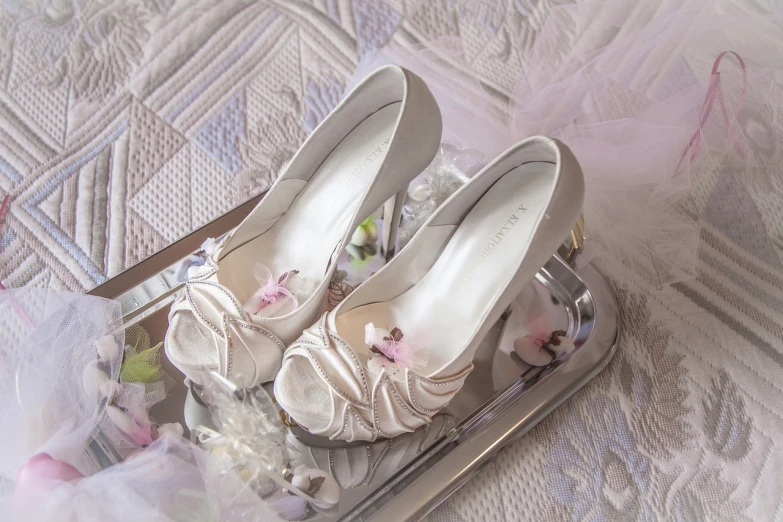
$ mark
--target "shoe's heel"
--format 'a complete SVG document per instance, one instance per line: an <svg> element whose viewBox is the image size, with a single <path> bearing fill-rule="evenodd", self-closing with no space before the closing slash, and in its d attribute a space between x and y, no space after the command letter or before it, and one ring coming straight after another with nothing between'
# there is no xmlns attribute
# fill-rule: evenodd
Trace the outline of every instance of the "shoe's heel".
<svg viewBox="0 0 783 522"><path fill-rule="evenodd" d="M392 259L396 252L397 235L401 219L402 211L407 193L407 186L389 199L384 205L383 218L383 227L381 241L381 254L387 262Z"/></svg>

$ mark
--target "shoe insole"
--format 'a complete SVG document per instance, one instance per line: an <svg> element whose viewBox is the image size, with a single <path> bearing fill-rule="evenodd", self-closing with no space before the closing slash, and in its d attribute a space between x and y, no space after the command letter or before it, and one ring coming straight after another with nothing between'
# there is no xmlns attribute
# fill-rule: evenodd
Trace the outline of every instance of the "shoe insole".
<svg viewBox="0 0 783 522"><path fill-rule="evenodd" d="M426 353L426 366L415 371L423 376L434 375L455 359L463 351L485 316L492 308L496 295L503 290L513 276L526 252L537 220L547 204L555 178L555 164L534 161L518 167L505 174L483 196L460 224L436 262L420 281L404 293L389 301L365 305L348 311L336 319L337 330L353 348L365 347L364 330L366 324L372 322L376 327L388 329L400 328L406 341ZM470 353L466 361L473 360Z"/></svg>
<svg viewBox="0 0 783 522"><path fill-rule="evenodd" d="M400 111L400 102L389 105L372 114L349 133L328 156L294 200L287 212L266 232L238 248L220 261L219 280L244 304L259 287L253 273L255 263L261 263L271 270L274 278L289 270L299 270L298 280L313 283L304 285L311 290L323 279L337 244L344 236L361 198L372 181L388 150L388 146ZM300 304L309 296L298 296Z"/></svg>

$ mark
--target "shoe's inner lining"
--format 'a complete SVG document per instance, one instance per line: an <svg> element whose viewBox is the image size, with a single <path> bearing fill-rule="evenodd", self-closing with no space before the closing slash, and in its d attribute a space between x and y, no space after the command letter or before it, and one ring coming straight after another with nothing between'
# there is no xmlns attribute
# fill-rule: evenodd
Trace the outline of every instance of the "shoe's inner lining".
<svg viewBox="0 0 783 522"><path fill-rule="evenodd" d="M387 152L401 104L397 102L387 106L368 117L344 138L325 160L296 198L288 210L270 230L238 248L220 261L219 281L233 292L241 302L245 303L259 286L253 275L254 266L258 261L270 269L274 277L291 270L298 270L300 283L295 286L300 305L309 297L307 290L311 292L323 278L338 241L343 237L362 196L374 177Z"/></svg>
<svg viewBox="0 0 783 522"><path fill-rule="evenodd" d="M527 249L535 224L550 197L555 177L555 165L544 162L534 162L517 167L500 178L477 203L459 226L436 262L420 281L407 291L390 301L370 304L350 310L336 319L337 330L353 348L365 347L364 329L367 322L388 330L399 327L409 345L421 348L426 352L426 366L414 370L421 375L433 375L453 360L464 348L492 306L495 297L506 285L516 270ZM469 353L468 362L473 358Z"/></svg>

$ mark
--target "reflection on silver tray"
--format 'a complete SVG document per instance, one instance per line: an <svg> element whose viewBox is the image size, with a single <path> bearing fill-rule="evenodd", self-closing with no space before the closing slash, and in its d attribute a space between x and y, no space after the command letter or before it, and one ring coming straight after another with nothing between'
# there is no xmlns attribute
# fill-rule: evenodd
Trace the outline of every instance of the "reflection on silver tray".
<svg viewBox="0 0 783 522"><path fill-rule="evenodd" d="M614 354L618 328L616 306L613 295L602 277L590 265L576 273L559 256L554 256L513 303L511 311L493 327L479 349L474 360L475 369L451 404L427 426L396 438L349 445L336 445L323 440L289 437L302 463L328 471L343 488L339 505L329 512L313 511L309 518L315 520L400 520L421 518L465 482L484 464L494 457L502 447L523 434L599 372ZM217 236L228 231L242 215L233 212L166 250L91 293L121 301L127 327L136 323L148 330L153 344L162 340L166 330L168 308L194 259L191 254L206 235ZM564 330L577 347L569 359L556 360L542 367L533 367L524 363L513 351L513 340L529 331L529 324L544 321L548 330ZM167 422L183 419L182 407L188 390L181 385L150 412L155 419ZM112 460L97 440L91 449L97 459ZM164 368L170 375L179 376L179 371L164 360Z"/></svg>
<svg viewBox="0 0 783 522"><path fill-rule="evenodd" d="M578 275L558 257L553 257L516 301L514 307L534 311L536 303L546 309L554 328L565 330L578 348L568 360L561 360L544 367L530 367L518 361L508 346L499 342L506 321L498 322L485 340L474 361L476 368L446 412L452 414L458 425L388 480L383 486L377 487L345 514L343 520L397 520L421 518L469 479L484 464L493 458L501 448L530 429L561 403L598 373L610 360L616 348L617 316L614 298L602 277L589 266Z"/></svg>

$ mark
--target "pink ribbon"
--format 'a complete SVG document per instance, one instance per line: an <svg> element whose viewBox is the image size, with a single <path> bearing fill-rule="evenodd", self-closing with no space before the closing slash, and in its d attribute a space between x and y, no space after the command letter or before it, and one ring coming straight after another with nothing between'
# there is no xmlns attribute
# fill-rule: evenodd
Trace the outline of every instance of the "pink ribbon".
<svg viewBox="0 0 783 522"><path fill-rule="evenodd" d="M738 138L734 123L742 111L747 91L747 72L745 63L741 56L733 51L724 51L718 55L713 64L708 89L702 107L702 112L699 123L699 127L693 135L686 149L683 153L674 172L678 171L689 150L691 151L689 161L693 161L698 153L700 147L702 130L712 111L715 101L719 102L723 121L729 133L732 146L740 157L744 157L744 152ZM743 77L742 89L737 103L733 109L731 117L726 106L720 76L719 67L722 60L728 54L733 55L739 63Z"/></svg>
<svg viewBox="0 0 783 522"><path fill-rule="evenodd" d="M0 205L0 224L2 224L6 212L10 201L10 194L8 194L4 197L2 205Z"/></svg>
<svg viewBox="0 0 783 522"><path fill-rule="evenodd" d="M7 292L7 289L0 280L0 292L6 295L10 303L27 327L32 330L35 326L18 301L11 294ZM7 194L4 198L2 203L0 206L0 224L2 224L10 202L10 194Z"/></svg>
<svg viewBox="0 0 783 522"><path fill-rule="evenodd" d="M297 270L288 271L283 273L279 278L275 279L267 268L260 264L256 266L255 274L256 278L261 286L250 298L247 302L244 307L246 311L252 314L256 314L265 308L282 300L288 298L291 300L292 310L298 308L298 302L295 296L287 286L294 275L298 274Z"/></svg>

